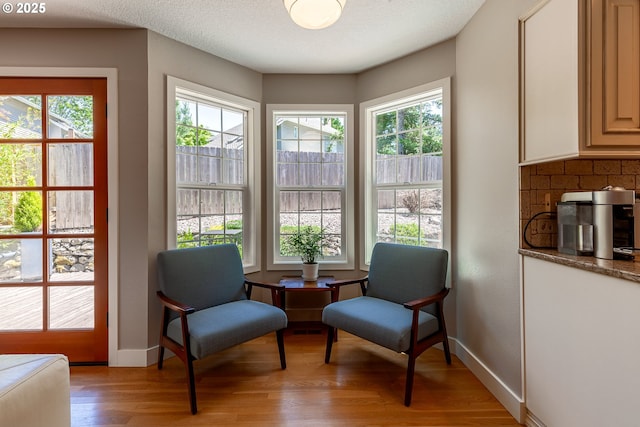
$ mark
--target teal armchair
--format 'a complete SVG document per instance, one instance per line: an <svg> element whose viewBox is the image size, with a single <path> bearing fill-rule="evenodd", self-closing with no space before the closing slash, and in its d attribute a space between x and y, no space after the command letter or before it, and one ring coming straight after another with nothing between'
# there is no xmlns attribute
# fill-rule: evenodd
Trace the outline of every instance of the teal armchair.
<svg viewBox="0 0 640 427"><path fill-rule="evenodd" d="M169 250L159 253L157 257L158 279L160 291L157 292L162 306L161 330L159 343L158 370L163 368L164 348L169 349L179 357L185 365L191 410L192 414L196 414L197 410L193 365L193 361L275 331L279 350L281 368L286 369L283 332L287 325L287 317L280 305L280 291L283 286L251 282L245 278L241 260L237 246L232 244L218 245L194 248ZM272 305L250 299L253 286L265 287L271 291Z"/></svg>
<svg viewBox="0 0 640 427"><path fill-rule="evenodd" d="M328 285L340 288L345 285L360 284L362 296L350 299L339 301L339 291L333 293L335 299L323 309L322 320L329 328L326 346L325 363L329 363L334 340L339 329L394 351L408 354L404 404L410 407L416 358L434 344L442 342L447 365L451 360L443 310L444 299L449 291L446 287L448 252L440 249L385 243L377 243L373 249L368 277L356 280L338 281Z"/></svg>

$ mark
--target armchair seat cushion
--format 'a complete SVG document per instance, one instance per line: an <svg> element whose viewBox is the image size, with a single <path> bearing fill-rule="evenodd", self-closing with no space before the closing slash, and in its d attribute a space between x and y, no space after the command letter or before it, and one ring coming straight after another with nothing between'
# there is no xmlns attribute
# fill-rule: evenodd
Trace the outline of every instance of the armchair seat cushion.
<svg viewBox="0 0 640 427"><path fill-rule="evenodd" d="M272 305L252 300L240 300L199 310L187 316L190 336L190 347L192 355L198 360L214 353L265 335L271 332L285 328L287 324L287 317L284 311ZM172 339L182 345L182 336L180 318L171 321L168 326L167 335Z"/></svg>
<svg viewBox="0 0 640 427"><path fill-rule="evenodd" d="M411 339L412 311L397 303L373 297L363 296L333 303L323 308L322 321L329 326L338 328L355 335L397 352L405 352L409 350ZM436 317L420 310L419 317L418 340L426 337L438 331L439 325Z"/></svg>

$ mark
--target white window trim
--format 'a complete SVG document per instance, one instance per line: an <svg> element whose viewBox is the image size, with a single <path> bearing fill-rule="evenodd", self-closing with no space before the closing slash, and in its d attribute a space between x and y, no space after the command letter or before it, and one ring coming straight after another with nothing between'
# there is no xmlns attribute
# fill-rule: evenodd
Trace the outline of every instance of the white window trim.
<svg viewBox="0 0 640 427"><path fill-rule="evenodd" d="M267 187L269 191L267 198L267 224L268 229L267 242L267 270L285 270L298 269L301 264L300 260L275 261L275 242L278 237L278 231L275 226L276 222L275 203L275 159L274 116L278 114L290 114L294 112L301 115L322 113L331 114L346 114L345 151L345 197L344 206L345 210L343 228L345 256L342 260L335 260L319 259L320 270L352 270L355 265L355 256L354 195L354 106L350 104L267 104L266 109L267 172Z"/></svg>
<svg viewBox="0 0 640 427"><path fill-rule="evenodd" d="M261 189L259 180L261 175L260 147L259 143L261 107L258 102L230 94L211 88L167 75L167 202L167 248L175 248L177 228L176 221L176 184L175 169L176 165L175 144L170 143L175 137L176 130L175 115L175 99L178 91L187 92L193 96L211 100L236 109L247 110L248 114L247 120L248 130L246 142L247 158L245 165L247 181L247 192L244 205L248 209L249 221L243 221L243 231L252 238L250 249L243 247L243 265L245 274L260 271L261 259L260 255L261 237L261 224L260 220L261 204ZM245 210L243 206L243 216Z"/></svg>
<svg viewBox="0 0 640 427"><path fill-rule="evenodd" d="M375 113L383 109L422 98L430 92L441 89L443 102L443 197L443 248L450 251L451 245L451 108L451 77L442 79L364 102L360 104L360 130L361 138L360 153L364 163L360 173L360 186L364 189L362 198L364 206L363 219L360 224L360 254L359 266L361 270L368 271L371 251L375 243L375 209L373 197L373 175L375 159L375 153L373 140L375 131L373 118Z"/></svg>

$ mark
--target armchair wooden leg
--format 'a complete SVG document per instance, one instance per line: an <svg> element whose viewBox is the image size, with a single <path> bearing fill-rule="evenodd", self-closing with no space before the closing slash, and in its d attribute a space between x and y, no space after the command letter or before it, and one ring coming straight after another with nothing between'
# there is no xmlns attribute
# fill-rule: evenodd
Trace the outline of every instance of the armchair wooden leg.
<svg viewBox="0 0 640 427"><path fill-rule="evenodd" d="M334 338L336 334L336 328L330 327L328 329L327 340L325 356L325 363L329 363L332 349L332 345L334 341Z"/></svg>
<svg viewBox="0 0 640 427"><path fill-rule="evenodd" d="M277 330L276 333L277 340L280 358L281 367L283 370L286 369L286 359L284 345L283 330Z"/></svg>
<svg viewBox="0 0 640 427"><path fill-rule="evenodd" d="M451 365L451 357L449 345L447 336L444 337L443 344L444 350L446 363L449 365Z"/></svg>
<svg viewBox="0 0 640 427"><path fill-rule="evenodd" d="M413 354L409 354L405 391L405 398L404 402L405 406L409 407L411 405L413 384L414 374L415 368L416 358Z"/></svg>
<svg viewBox="0 0 640 427"><path fill-rule="evenodd" d="M165 307L163 307L162 312L160 337L159 338L158 366L158 370L161 370L163 366L164 352L164 337L166 336L168 328L168 309Z"/></svg>
<svg viewBox="0 0 640 427"><path fill-rule="evenodd" d="M439 314L438 318L439 318L440 327L443 339L442 341L445 354L446 363L449 365L451 364L451 358L449 345L448 338L444 317L443 306L443 302L437 304Z"/></svg>
<svg viewBox="0 0 640 427"><path fill-rule="evenodd" d="M158 370L161 370L163 367L164 350L164 346L160 345L159 346L158 356L158 360L157 364Z"/></svg>
<svg viewBox="0 0 640 427"><path fill-rule="evenodd" d="M192 362L191 357L188 356L188 358L185 362L187 377L189 396L191 412L194 416L197 412L196 394L194 376L193 366Z"/></svg>

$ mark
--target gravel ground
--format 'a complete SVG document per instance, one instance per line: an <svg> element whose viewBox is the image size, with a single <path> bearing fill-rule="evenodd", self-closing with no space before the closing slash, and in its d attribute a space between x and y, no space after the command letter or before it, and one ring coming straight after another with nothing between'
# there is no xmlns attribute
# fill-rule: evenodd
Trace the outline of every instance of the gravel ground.
<svg viewBox="0 0 640 427"><path fill-rule="evenodd" d="M441 215L430 215L423 218L427 221L426 227L423 223L423 229L428 239L441 240ZM394 219L393 210L389 209L387 210L379 210L378 223L378 236L390 235L391 229L394 224ZM199 227L197 218L186 219L178 223L178 233L182 233L191 231L195 236ZM340 231L341 221L339 215L326 215L324 223L328 233ZM415 222L417 216L409 214L408 209L403 212L399 211L395 218L396 224L407 224ZM222 217L203 217L203 227L205 230L223 226L223 222ZM284 219L284 225L296 225L295 215ZM321 218L319 213L310 213L312 218ZM332 238L334 245L338 245L339 241ZM391 238L385 240L389 241Z"/></svg>
<svg viewBox="0 0 640 427"><path fill-rule="evenodd" d="M380 240L389 241L393 239L392 230L393 225L401 225L415 223L418 219L418 215L410 213L411 201L415 206L411 210L416 209L415 205L419 204L426 213L420 219L423 236L430 240L441 241L442 201L442 192L438 189L423 191L422 196L419 201L417 195L413 190L401 192L396 196L401 200L401 205L394 214L394 209L378 209L378 222L377 233ZM342 226L339 210L326 212L322 218L319 212L305 211L301 217L303 224L320 224L321 218L328 234L339 234ZM190 217L178 221L177 228L178 234L190 232L196 236L200 227L198 218ZM223 216L204 216L202 220L202 230L222 229L223 224ZM281 215L282 225L295 226L298 220L298 214ZM339 245L339 238L330 238L336 250ZM241 215L228 216L228 220L241 220Z"/></svg>

